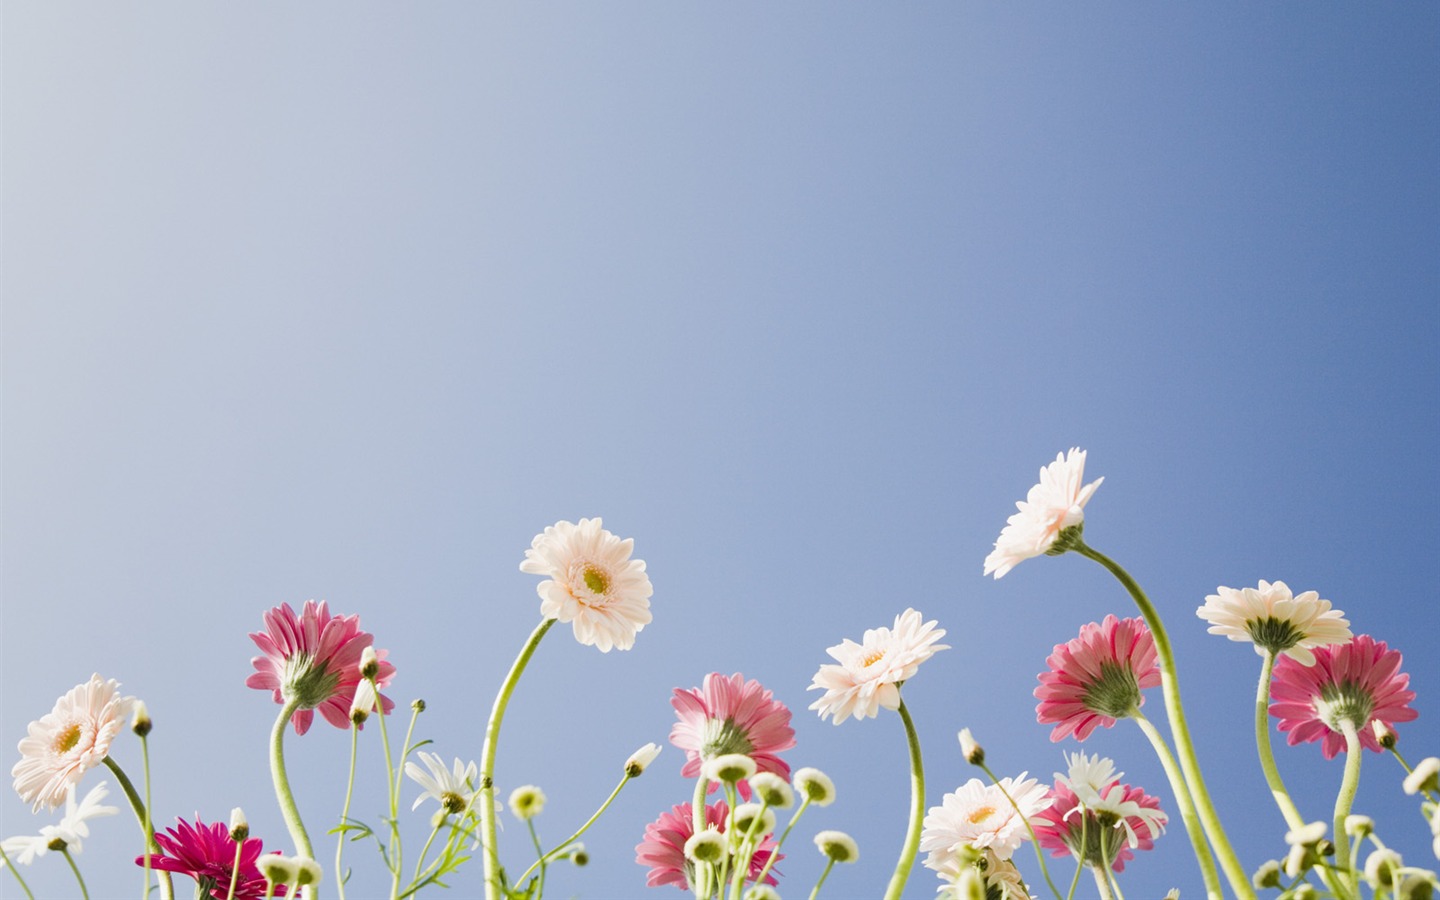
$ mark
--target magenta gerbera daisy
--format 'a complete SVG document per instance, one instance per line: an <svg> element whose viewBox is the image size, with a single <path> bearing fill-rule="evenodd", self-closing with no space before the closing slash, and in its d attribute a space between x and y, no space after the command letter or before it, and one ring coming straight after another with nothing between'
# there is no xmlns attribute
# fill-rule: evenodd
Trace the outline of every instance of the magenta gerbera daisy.
<svg viewBox="0 0 1440 900"><path fill-rule="evenodd" d="M1321 740L1324 758L1332 759L1347 746L1341 723L1345 719L1354 725L1364 746L1379 753L1383 749L1374 736L1374 721L1389 726L1415 719L1418 713L1407 705L1417 696L1408 688L1409 676L1399 671L1403 655L1367 635L1359 635L1347 644L1323 646L1314 649L1315 665L1305 666L1288 656L1278 658L1271 688L1270 714L1280 719L1279 731L1288 732L1290 745Z"/></svg>
<svg viewBox="0 0 1440 900"><path fill-rule="evenodd" d="M685 845L694 832L691 803L684 803L674 807L646 826L643 841L636 846L636 862L649 868L646 883L649 888L671 883L682 890L690 890L694 871L693 865L684 852ZM771 835L766 835L751 857L747 879L752 880L764 870L777 846ZM724 833L729 810L724 800L705 806L706 824ZM764 884L775 885L777 872L773 867L764 880Z"/></svg>
<svg viewBox="0 0 1440 900"><path fill-rule="evenodd" d="M351 707L361 678L360 663L364 649L373 645L373 636L359 629L359 615L331 616L325 601L307 601L298 617L288 603L272 609L264 615L266 631L249 634L264 655L251 659L256 672L247 678L246 685L255 689L272 690L275 702L283 705L294 699L299 703L292 721L297 735L309 730L316 707L331 724L343 729L351 727ZM393 677L396 668L384 658L387 652L379 649L376 685L385 687ZM381 694L379 698L382 713L389 714L395 703Z"/></svg>
<svg viewBox="0 0 1440 900"><path fill-rule="evenodd" d="M678 718L670 734L670 742L687 754L681 774L689 779L698 776L704 762L725 754L742 754L754 761L757 771L774 773L788 781L791 767L777 755L796 745L790 710L756 680L745 680L739 672L728 677L712 672L705 677L702 688L686 690L676 688L671 701ZM750 798L748 784L742 780L739 785L743 797Z"/></svg>
<svg viewBox="0 0 1440 900"><path fill-rule="evenodd" d="M197 894L204 892L218 900L226 900L235 868L235 846L226 824L218 822L207 824L197 816L193 824L182 819L177 821L177 826L154 836L162 854L150 856L150 864L153 868L189 876L197 882ZM238 900L262 900L266 895L266 882L256 865L262 850L262 841L258 838L246 838L241 849L239 871L233 896ZM145 856L135 859L137 865L145 865ZM277 886L275 895L284 895L284 888Z"/></svg>
<svg viewBox="0 0 1440 900"><path fill-rule="evenodd" d="M1100 623L1090 623L1082 627L1078 637L1055 647L1047 662L1049 670L1039 675L1040 684L1033 693L1040 701L1037 707L1037 722L1054 725L1050 740L1057 742L1070 734L1083 741L1099 726L1112 727L1117 719L1127 717L1145 702L1141 690L1160 685L1161 679L1153 636L1141 617L1122 619L1110 614Z"/></svg>

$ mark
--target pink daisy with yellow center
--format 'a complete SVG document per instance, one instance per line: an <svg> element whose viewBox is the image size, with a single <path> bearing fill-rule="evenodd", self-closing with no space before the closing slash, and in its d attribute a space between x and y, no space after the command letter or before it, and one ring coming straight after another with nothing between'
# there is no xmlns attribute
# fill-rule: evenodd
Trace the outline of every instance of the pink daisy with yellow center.
<svg viewBox="0 0 1440 900"><path fill-rule="evenodd" d="M1275 668L1271 691L1270 714L1280 719L1279 731L1288 732L1290 745L1321 740L1324 757L1330 760L1347 747L1341 722L1348 720L1356 729L1362 745L1379 753L1382 749L1374 734L1374 722L1393 728L1394 723L1414 720L1419 714L1407 705L1417 696L1408 688L1409 676L1399 671L1403 655L1367 635L1359 635L1347 644L1322 646L1314 649L1315 665L1305 666L1289 656L1280 656Z"/></svg>
<svg viewBox="0 0 1440 900"><path fill-rule="evenodd" d="M858 719L877 716L880 708L898 709L900 702L900 684L915 676L920 665L939 651L950 647L936 643L947 633L933 620L926 622L921 614L912 608L895 617L893 628L866 629L860 643L847 639L825 651L839 664L822 664L814 677L808 690L823 690L824 694L809 706L823 718L831 716L837 725L852 716Z"/></svg>
<svg viewBox="0 0 1440 900"><path fill-rule="evenodd" d="M603 528L599 517L574 523L562 520L535 537L520 566L522 572L548 577L537 586L542 616L570 624L579 643L596 646L604 653L614 648L626 651L633 646L636 634L652 621L649 605L652 589L643 560L632 559L633 539L621 539Z"/></svg>
<svg viewBox="0 0 1440 900"><path fill-rule="evenodd" d="M791 724L791 711L756 680L745 680L739 672L728 677L712 672L705 677L702 688L686 690L675 688L671 702L679 719L670 732L670 742L687 753L681 775L690 779L699 775L704 762L725 754L743 754L755 762L757 771L774 773L788 781L791 767L777 755L797 744ZM740 794L749 799L748 783L740 781Z"/></svg>
<svg viewBox="0 0 1440 900"><path fill-rule="evenodd" d="M32 812L43 806L53 809L65 803L71 787L78 784L84 773L104 760L116 735L128 725L136 701L134 697L122 697L116 680L103 680L96 673L88 682L78 685L57 700L51 712L29 724L27 736L18 743L22 759L11 769L15 789L23 801L32 804Z"/></svg>
<svg viewBox="0 0 1440 900"><path fill-rule="evenodd" d="M248 687L273 691L274 702L284 705L294 699L299 705L292 718L297 735L309 730L316 707L335 728L348 729L352 724L350 712L361 677L360 665L363 651L374 644L372 635L359 629L359 615L332 616L325 601L307 601L299 615L286 603L263 614L266 630L248 635L264 654L251 660L256 671L245 680ZM385 659L386 650L378 650L377 686L387 686L395 674L395 667ZM389 714L395 703L381 694L379 698L382 713Z"/></svg>
<svg viewBox="0 0 1440 900"><path fill-rule="evenodd" d="M1078 637L1055 647L1047 662L1049 670L1039 674L1040 684L1033 693L1041 701L1037 706L1037 722L1054 725L1050 739L1056 743L1071 733L1082 742L1099 726L1112 727L1117 719L1127 717L1144 703L1142 689L1159 686L1161 679L1154 639L1141 617L1120 619L1111 614L1100 623L1090 623L1082 627Z"/></svg>

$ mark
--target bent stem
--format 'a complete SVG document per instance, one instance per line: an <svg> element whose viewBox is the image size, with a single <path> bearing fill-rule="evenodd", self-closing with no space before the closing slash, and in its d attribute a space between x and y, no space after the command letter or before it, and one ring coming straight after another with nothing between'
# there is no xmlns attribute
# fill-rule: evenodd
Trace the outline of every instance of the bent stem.
<svg viewBox="0 0 1440 900"><path fill-rule="evenodd" d="M835 860L830 858L818 879L816 884L809 896L809 900L816 900L822 886L835 864Z"/></svg>
<svg viewBox="0 0 1440 900"><path fill-rule="evenodd" d="M986 774L1005 797L1025 826L1032 842L1042 874L1047 884L1057 900L1062 896L1052 880L1045 861L1039 840L1028 818L1023 812L1008 791L1004 788L991 770L982 761L977 764Z"/></svg>
<svg viewBox="0 0 1440 900"><path fill-rule="evenodd" d="M1255 721L1256 740L1261 766L1273 797L1290 829L1300 829L1305 823L1289 794L1280 775L1274 759L1269 731L1269 720L1268 711L1271 681L1276 659L1272 651L1262 648L1262 670L1256 696Z"/></svg>
<svg viewBox="0 0 1440 900"><path fill-rule="evenodd" d="M1130 714L1152 745L1161 763L1171 787L1184 825L1202 874L1208 899L1219 900L1222 894L1218 872L1206 841L1187 787L1174 757L1158 731L1150 721L1136 707Z"/></svg>
<svg viewBox="0 0 1440 900"><path fill-rule="evenodd" d="M572 835L553 849L544 853L539 860L523 873L515 883L520 886L535 870L539 866L547 864L556 858L582 837L584 833L588 830L609 807L632 777L627 772L607 798L585 823Z"/></svg>
<svg viewBox="0 0 1440 900"><path fill-rule="evenodd" d="M1115 562L1087 545L1081 539L1076 541L1074 548L1076 552L1099 563L1120 581L1135 602L1152 634L1160 664L1163 695L1171 731L1174 738L1185 783L1189 786L1205 835L1213 846L1232 890L1241 900L1255 900L1256 894L1247 874L1238 859L1218 818L1204 781L1185 717L1178 687L1178 676L1172 649L1158 612L1135 580Z"/></svg>
<svg viewBox="0 0 1440 900"><path fill-rule="evenodd" d="M800 805L781 834L774 849L757 877L753 880L756 885L763 884L770 871L780 854L779 852L790 832L812 801L809 796L804 796Z"/></svg>
<svg viewBox="0 0 1440 900"><path fill-rule="evenodd" d="M472 798L479 796L483 849L482 856L484 869L486 900L499 900L503 892L497 848L496 829L497 820L494 805L494 764L500 729L509 700L520 677L544 635L557 620L548 617L538 625L526 642L507 675L495 700L485 734L480 772L480 789Z"/></svg>
<svg viewBox="0 0 1440 900"><path fill-rule="evenodd" d="M902 894L919 847L925 810L924 803L925 785L920 743L913 721L902 698L898 704L897 710L904 725L908 741L911 766L911 793L910 822L900 856L884 896L886 900L899 900Z"/></svg>
<svg viewBox="0 0 1440 900"><path fill-rule="evenodd" d="M272 730L270 752L270 766L278 803L291 838L295 845L297 854L310 859L314 858L313 849L296 804L287 776L283 753L283 743L285 731L300 704L299 699L292 698L285 702Z"/></svg>
<svg viewBox="0 0 1440 900"><path fill-rule="evenodd" d="M67 847L63 847L61 851L70 867L78 882L83 900L89 900L89 895L84 880L72 855Z"/></svg>
<svg viewBox="0 0 1440 900"><path fill-rule="evenodd" d="M1337 857L1341 859L1350 857L1349 838L1345 829L1345 819L1349 816L1358 787L1361 765L1362 747L1355 724L1347 718L1341 719L1339 723L1346 739L1346 759L1343 779L1335 804L1333 818L1334 839L1337 849ZM1358 882L1355 886L1358 893Z"/></svg>
<svg viewBox="0 0 1440 900"><path fill-rule="evenodd" d="M3 863L3 868L8 868L12 873L25 893L28 900L35 900L34 896L27 884L16 868L14 861L9 859L8 854L4 851L3 846L0 846L0 863Z"/></svg>
<svg viewBox="0 0 1440 900"><path fill-rule="evenodd" d="M101 760L116 778L128 800L144 833L147 857L161 853L153 832L148 826L151 821L147 806L141 799L129 778L114 760L108 755ZM159 883L162 900L174 900L173 884L169 872L161 870L158 874L157 879Z"/></svg>

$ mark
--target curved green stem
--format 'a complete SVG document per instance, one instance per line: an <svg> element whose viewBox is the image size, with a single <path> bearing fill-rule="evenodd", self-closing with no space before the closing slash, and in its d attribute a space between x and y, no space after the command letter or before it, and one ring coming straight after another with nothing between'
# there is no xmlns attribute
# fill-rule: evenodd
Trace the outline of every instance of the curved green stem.
<svg viewBox="0 0 1440 900"><path fill-rule="evenodd" d="M5 852L2 845L0 848L0 860L12 873L29 900L35 900L34 896L24 879L19 873L14 863ZM148 891L148 882L147 884L147 893Z"/></svg>
<svg viewBox="0 0 1440 900"><path fill-rule="evenodd" d="M292 698L286 701L272 729L270 751L270 766L279 806L298 855L313 859L314 852L294 798L287 776L283 753L284 734L294 714L300 708L300 700Z"/></svg>
<svg viewBox="0 0 1440 900"><path fill-rule="evenodd" d="M983 761L975 764L981 768L1005 797L1025 826L1030 837L1043 876L1052 893L1058 900L1062 896L1052 880L1045 861L1039 840L1028 818L1020 808L1012 796L1003 786L1000 781Z"/></svg>
<svg viewBox="0 0 1440 900"><path fill-rule="evenodd" d="M585 832L589 829L608 808L631 779L627 773L602 804L579 829L568 838L546 853L526 870L515 883L520 886L535 870L540 864L547 864L552 861L582 837Z"/></svg>
<svg viewBox="0 0 1440 900"><path fill-rule="evenodd" d="M422 848L422 852L417 860L414 872L412 875L412 883L418 881L424 865L424 861L435 839L446 823L443 816L432 829L432 831Z"/></svg>
<svg viewBox="0 0 1440 900"><path fill-rule="evenodd" d="M904 725L909 746L911 769L911 789L910 822L900 856L885 893L885 900L899 900L902 894L919 847L925 811L925 785L920 742L912 719L902 698L899 702L897 709Z"/></svg>
<svg viewBox="0 0 1440 900"><path fill-rule="evenodd" d="M818 879L817 882L809 896L809 900L816 900L823 884L827 878L835 863L834 859L830 858Z"/></svg>
<svg viewBox="0 0 1440 900"><path fill-rule="evenodd" d="M387 719L374 680L370 679L370 687L374 689L375 703L374 711L378 716L387 772L386 784L391 838L391 852L386 854L387 862L392 872L391 899L398 898L403 867L403 846L398 820L398 802L399 780L388 739ZM352 726L352 730L358 731L358 726Z"/></svg>
<svg viewBox="0 0 1440 900"><path fill-rule="evenodd" d="M1261 766L1274 799L1290 829L1299 829L1305 823L1284 784L1274 760L1269 730L1269 717L1268 710L1271 680L1276 658L1270 650L1262 648L1262 669L1256 695L1255 718L1256 741Z"/></svg>
<svg viewBox="0 0 1440 900"><path fill-rule="evenodd" d="M1340 724L1346 740L1346 759L1343 779L1335 804L1333 817L1334 840L1336 845L1338 858L1346 859L1350 856L1349 839L1345 829L1345 819L1349 816L1358 787L1362 757L1362 748L1355 724L1348 719L1341 719ZM1354 886L1358 894L1358 882Z"/></svg>
<svg viewBox="0 0 1440 900"><path fill-rule="evenodd" d="M77 880L84 900L89 900L88 892L84 880L72 855L67 848L62 848L61 852L65 858Z"/></svg>
<svg viewBox="0 0 1440 900"><path fill-rule="evenodd" d="M132 807L144 835L147 856L160 853L159 845L155 840L153 830L146 827L151 821L147 806L141 799L129 778L115 761L108 755L101 760L116 778ZM173 883L168 871L159 871L157 879L159 883L162 900L174 900Z"/></svg>
<svg viewBox="0 0 1440 900"><path fill-rule="evenodd" d="M539 870L534 897L543 897L547 866L544 851L534 825L533 816L526 819L526 824L532 840L538 859Z"/></svg>
<svg viewBox="0 0 1440 900"><path fill-rule="evenodd" d="M692 797L692 834L699 834L706 826L707 821L706 808L706 798L709 786L709 778L704 774L702 766L702 771L698 778ZM695 864L694 869L694 883L691 887L697 899L710 896L708 884L710 865Z"/></svg>
<svg viewBox="0 0 1440 900"><path fill-rule="evenodd" d="M1153 636L1161 669L1162 690L1171 731L1175 741L1185 782L1189 787L1206 836L1215 849L1215 853L1235 895L1242 900L1255 900L1255 890L1231 845L1215 810L1201 772L1182 706L1173 651L1158 612L1138 584L1121 566L1078 539L1074 548L1078 553L1099 563L1117 578L1134 600Z"/></svg>
<svg viewBox="0 0 1440 900"><path fill-rule="evenodd" d="M1175 800L1202 874L1208 899L1219 900L1223 896L1217 871L1187 787L1174 757L1157 729L1138 709L1132 711L1131 716L1151 743L1161 763L1171 787Z"/></svg>
<svg viewBox="0 0 1440 900"><path fill-rule="evenodd" d="M741 896L748 876L751 860L762 836L760 831L765 814L769 807L768 801L761 797L761 805L759 813L752 821L750 827L742 837L731 883L731 899L738 900Z"/></svg>
<svg viewBox="0 0 1440 900"><path fill-rule="evenodd" d="M1088 836L1087 832L1090 815L1082 812L1081 819L1080 854L1075 857L1077 866L1068 891L1065 900L1072 900L1082 871L1086 868L1085 863L1085 850L1088 846L1087 840Z"/></svg>
<svg viewBox="0 0 1440 900"><path fill-rule="evenodd" d="M508 703L519 679L543 637L557 620L548 617L538 625L524 645L508 673L494 702L484 737L480 775L480 789L476 794L480 799L480 815L482 831L482 856L484 869L486 900L500 900L503 891L501 869L499 864L496 831L496 816L494 804L494 764L500 730Z"/></svg>
<svg viewBox="0 0 1440 900"><path fill-rule="evenodd" d="M352 799L358 753L358 729L351 723L351 749L346 791L339 831L335 861L337 892L340 900L345 900L345 880L342 860L344 848L348 838L349 812Z"/></svg>
<svg viewBox="0 0 1440 900"><path fill-rule="evenodd" d="M811 797L805 796L778 840L775 847L763 868L754 880L754 884L763 884L771 869L778 858L780 849L794 826L811 803Z"/></svg>
<svg viewBox="0 0 1440 900"><path fill-rule="evenodd" d="M136 729L141 743L143 771L145 789L145 820L142 826L146 836L152 835L154 831L151 811L153 807L151 800L151 779L147 729ZM145 894L147 899L150 884L152 867L152 856L147 839L144 857L144 876Z"/></svg>

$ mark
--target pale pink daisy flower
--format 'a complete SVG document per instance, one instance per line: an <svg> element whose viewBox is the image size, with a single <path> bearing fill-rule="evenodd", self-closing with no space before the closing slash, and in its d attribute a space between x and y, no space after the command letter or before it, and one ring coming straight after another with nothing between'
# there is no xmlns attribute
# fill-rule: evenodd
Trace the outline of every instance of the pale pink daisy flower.
<svg viewBox="0 0 1440 900"><path fill-rule="evenodd" d="M23 801L32 804L32 812L43 806L53 809L66 801L70 788L78 784L84 773L104 760L116 735L127 727L136 701L134 697L122 697L119 692L120 684L114 680L103 680L96 673L88 682L78 685L57 700L51 712L30 723L27 735L17 745L22 758L12 768L15 789Z"/></svg>
<svg viewBox="0 0 1440 900"><path fill-rule="evenodd" d="M1313 647L1349 642L1352 634L1343 613L1311 590L1294 597L1285 582L1269 582L1261 580L1257 588L1234 589L1222 586L1197 609L1197 616L1211 623L1208 633L1222 635L1233 641L1251 642L1259 655L1268 650L1275 655L1283 653L1308 666L1314 663Z"/></svg>
<svg viewBox="0 0 1440 900"><path fill-rule="evenodd" d="M1141 617L1118 619L1111 614L1101 623L1082 625L1079 637L1055 646L1047 661L1050 670L1039 674L1040 684L1033 693L1041 701L1037 706L1037 722L1055 725L1050 738L1056 742L1073 733L1077 740L1085 740L1097 726L1112 727L1117 719L1127 717L1144 703L1142 689L1158 686L1161 682L1154 639Z"/></svg>
<svg viewBox="0 0 1440 900"><path fill-rule="evenodd" d="M307 601L298 617L288 603L264 613L265 631L248 635L264 654L251 660L256 671L245 680L248 687L272 691L275 702L282 705L293 699L300 703L292 718L297 735L309 730L316 707L335 728L351 728L351 709L361 675L359 666L364 649L373 645L373 636L359 629L359 615L331 616L326 602ZM378 651L376 685L387 686L395 674L395 666L384 659L386 651ZM379 694L382 714L388 714L395 704L389 698Z"/></svg>
<svg viewBox="0 0 1440 900"><path fill-rule="evenodd" d="M681 890L691 890L694 874L694 864L686 857L684 847L695 831L691 804L685 803L674 807L646 826L642 842L636 846L636 863L649 867L646 880L647 888L671 883ZM777 849L773 836L766 834L751 857L747 879L756 879ZM730 812L724 800L705 806L705 824L723 833ZM773 870L765 876L764 883L771 886L777 883L777 871Z"/></svg>
<svg viewBox="0 0 1440 900"><path fill-rule="evenodd" d="M909 609L895 617L894 628L866 629L860 644L847 639L826 651L838 664L823 664L814 677L809 690L821 689L826 692L808 708L818 711L821 717L834 716L834 723L838 725L852 715L858 719L876 716L880 708L897 709L900 702L899 685L916 674L920 665L936 653L950 647L935 643L947 633L936 627L938 621L925 622L919 611Z"/></svg>
<svg viewBox="0 0 1440 900"><path fill-rule="evenodd" d="M1139 788L1121 784L1118 778L1101 788L1102 799L1095 804L1083 803L1069 784L1058 778L1049 793L1052 804L1031 820L1040 845L1053 851L1052 856L1071 855L1084 865L1103 865L1107 860L1114 872L1121 872L1136 850L1152 850L1155 837L1162 832L1167 816L1159 809L1159 799L1146 794Z"/></svg>
<svg viewBox="0 0 1440 900"><path fill-rule="evenodd" d="M686 690L675 688L671 702L678 718L670 733L670 742L687 754L681 773L686 779L699 776L703 763L727 754L739 754L750 757L759 772L770 772L788 780L791 768L778 754L795 746L794 730L791 726L791 711L756 680L745 680L739 672L727 677L716 672L705 676L702 688ZM748 782L741 780L739 790L747 800L750 795Z"/></svg>
<svg viewBox="0 0 1440 900"><path fill-rule="evenodd" d="M925 865L937 871L954 869L954 857L964 845L992 851L1000 860L1008 860L1023 841L1028 839L1028 831L1020 813L1031 818L1051 804L1046 787L1022 773L1014 778L1003 778L996 784L987 785L975 777L953 792L945 795L940 806L930 808L924 820L920 848L930 852Z"/></svg>
<svg viewBox="0 0 1440 900"><path fill-rule="evenodd" d="M649 605L652 589L643 560L632 559L633 539L622 540L601 527L602 519L581 519L578 525L562 520L535 537L520 566L520 571L549 578L536 587L542 600L541 615L573 625L574 635L582 644L596 646L604 653L613 648L628 650L633 646L636 634L652 621Z"/></svg>
<svg viewBox="0 0 1440 900"><path fill-rule="evenodd" d="M1073 447L1067 454L1058 454L1054 462L1040 470L1039 482L1029 490L1026 500L1017 502L1018 512L1010 516L993 549L984 562L984 573L998 579L1024 560L1050 552L1063 530L1083 525L1083 509L1104 478L1082 485L1086 452Z"/></svg>
<svg viewBox="0 0 1440 900"><path fill-rule="evenodd" d="M1419 714L1408 705L1417 695L1408 689L1409 675L1399 672L1402 654L1367 635L1359 635L1347 644L1316 647L1314 665L1308 667L1287 656L1277 661L1271 691L1270 714L1280 719L1278 730L1289 733L1289 745L1323 740L1322 753L1329 760L1346 748L1341 720L1352 722L1363 746L1381 753L1372 723L1378 721L1390 726L1415 719Z"/></svg>

